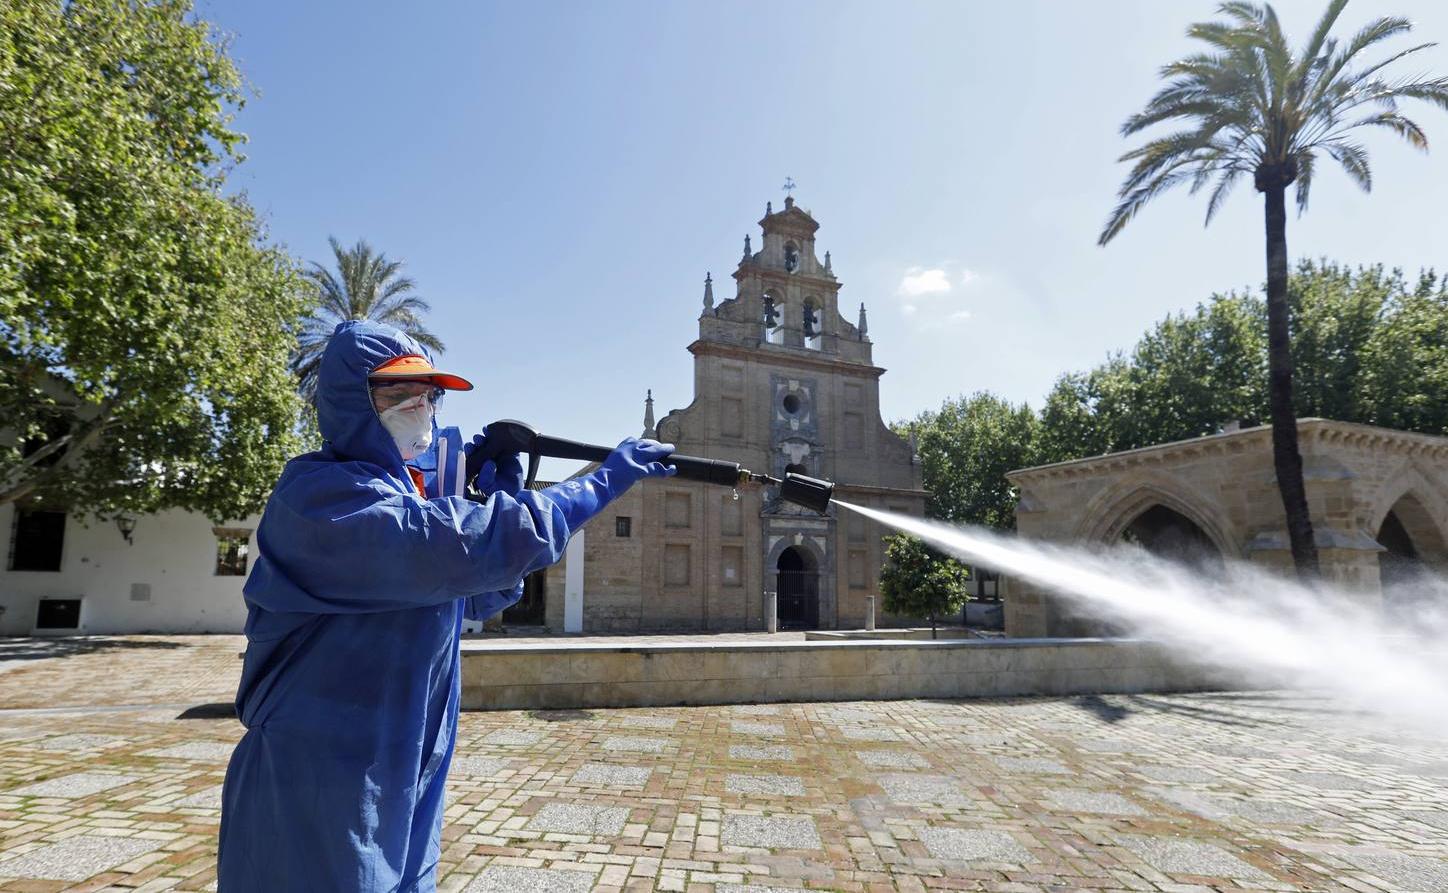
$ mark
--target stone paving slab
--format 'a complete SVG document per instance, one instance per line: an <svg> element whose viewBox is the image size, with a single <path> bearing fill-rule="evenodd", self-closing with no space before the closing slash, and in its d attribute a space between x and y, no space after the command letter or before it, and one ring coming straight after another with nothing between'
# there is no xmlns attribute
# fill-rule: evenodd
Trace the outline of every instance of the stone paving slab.
<svg viewBox="0 0 1448 893"><path fill-rule="evenodd" d="M525 826L526 830L595 836L615 836L622 831L628 816L628 808L575 803L551 803L543 806Z"/></svg>
<svg viewBox="0 0 1448 893"><path fill-rule="evenodd" d="M926 768L930 765L927 759L921 755L910 751L880 750L871 750L867 751L857 751L854 756L866 765L873 768L917 769Z"/></svg>
<svg viewBox="0 0 1448 893"><path fill-rule="evenodd" d="M141 776L79 772L0 792L7 796L45 798L82 798L137 781Z"/></svg>
<svg viewBox="0 0 1448 893"><path fill-rule="evenodd" d="M788 776L732 774L726 777L725 792L736 794L751 794L773 796L804 796L806 793L803 782L798 778Z"/></svg>
<svg viewBox="0 0 1448 893"><path fill-rule="evenodd" d="M621 766L604 763L587 763L571 776L569 783L578 786L602 786L641 787L646 784L652 772L652 768L640 766Z"/></svg>
<svg viewBox="0 0 1448 893"><path fill-rule="evenodd" d="M725 845L752 848L796 850L807 849L817 850L823 848L814 820L807 816L764 816L732 813L725 815L720 839Z"/></svg>
<svg viewBox="0 0 1448 893"><path fill-rule="evenodd" d="M785 762L794 760L794 748L787 745L731 745L728 754L730 759L745 761L780 761Z"/></svg>
<svg viewBox="0 0 1448 893"><path fill-rule="evenodd" d="M233 744L214 742L194 741L156 750L145 751L141 755L171 759L206 761L228 761L234 748Z"/></svg>
<svg viewBox="0 0 1448 893"><path fill-rule="evenodd" d="M555 870L505 865L496 865L486 869L464 888L464 893L587 893L594 889L594 873L568 870Z"/></svg>
<svg viewBox="0 0 1448 893"><path fill-rule="evenodd" d="M1026 864L1033 861L1029 851L1007 832L986 830L968 830L952 828L927 828L920 831L920 836L930 854L938 859L958 861L982 861L996 863Z"/></svg>
<svg viewBox="0 0 1448 893"><path fill-rule="evenodd" d="M1448 742L1414 730L1355 720L1321 699L1285 692L978 700L918 700L464 714L452 769L438 880L441 893L518 891L724 893L801 890L847 893L1035 893L1074 890L1108 893L1444 893L1448 882L1448 779L1419 769L1448 764ZM143 637L129 644L106 641L0 673L0 893L121 890L197 892L214 889L216 832L227 754L243 731L225 709L240 668L233 639ZM157 678L185 666L203 681ZM769 736L736 722L778 727Z"/></svg>
<svg viewBox="0 0 1448 893"><path fill-rule="evenodd" d="M1151 867L1167 874L1194 876L1207 876L1257 881L1271 880L1271 876L1212 843L1163 837L1121 836L1120 841L1123 846L1139 856Z"/></svg>
<svg viewBox="0 0 1448 893"><path fill-rule="evenodd" d="M126 838L107 836L76 836L23 853L0 861L0 878L15 878L44 880L83 881L130 861L161 846L160 841L137 838Z"/></svg>

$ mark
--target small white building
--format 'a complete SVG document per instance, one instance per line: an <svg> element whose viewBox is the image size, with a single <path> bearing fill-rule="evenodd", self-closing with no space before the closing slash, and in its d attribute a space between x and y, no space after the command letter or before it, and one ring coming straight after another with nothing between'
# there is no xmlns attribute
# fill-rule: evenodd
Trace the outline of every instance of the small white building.
<svg viewBox="0 0 1448 893"><path fill-rule="evenodd" d="M12 504L0 506L0 527L7 539L6 560L0 574L0 635L162 633L242 633L247 615L241 589L255 554L253 539L259 516L217 527L200 514L176 510L139 517L127 533L114 521L82 520L66 512L34 510Z"/></svg>

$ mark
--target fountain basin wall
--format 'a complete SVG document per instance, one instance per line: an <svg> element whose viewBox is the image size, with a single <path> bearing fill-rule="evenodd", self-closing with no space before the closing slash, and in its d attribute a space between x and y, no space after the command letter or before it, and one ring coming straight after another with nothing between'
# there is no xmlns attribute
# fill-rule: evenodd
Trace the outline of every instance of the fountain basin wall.
<svg viewBox="0 0 1448 893"><path fill-rule="evenodd" d="M549 643L464 642L462 646L462 704L464 709L561 709L847 700L978 697L1196 691L1247 687L1238 675L1191 662L1155 643L1138 640L1094 638L906 641L797 641L772 644L698 642L661 645L589 645L586 638Z"/></svg>

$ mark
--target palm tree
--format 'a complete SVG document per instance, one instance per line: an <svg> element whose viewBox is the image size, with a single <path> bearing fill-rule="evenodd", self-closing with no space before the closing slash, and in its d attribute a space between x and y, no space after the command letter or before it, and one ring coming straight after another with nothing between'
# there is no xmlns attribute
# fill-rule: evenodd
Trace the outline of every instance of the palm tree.
<svg viewBox="0 0 1448 893"><path fill-rule="evenodd" d="M1435 44L1419 44L1367 65L1358 58L1380 42L1412 30L1408 19L1388 16L1369 23L1345 43L1328 36L1348 0L1332 0L1300 54L1294 58L1272 6L1245 2L1224 2L1218 9L1229 21L1193 24L1186 32L1210 48L1167 65L1160 71L1167 84L1120 129L1128 137L1161 122L1181 121L1187 128L1152 140L1120 157L1135 163L1118 194L1118 202L1100 234L1099 245L1111 241L1148 201L1176 185L1188 184L1192 194L1214 181L1205 216L1208 224L1238 179L1249 173L1265 205L1270 408L1275 469L1286 516L1292 555L1300 576L1318 575L1318 561L1305 494L1293 403L1288 304L1285 192L1293 184L1299 214L1305 210L1319 152L1337 162L1360 187L1369 191L1372 181L1366 150L1352 138L1359 128L1385 128L1426 151L1427 137L1418 125L1398 112L1399 100L1420 99L1448 109L1448 78L1385 78L1386 67Z"/></svg>
<svg viewBox="0 0 1448 893"><path fill-rule="evenodd" d="M351 320L368 320L395 326L437 354L444 350L444 344L425 327L421 316L430 310L429 304L415 294L416 282L399 274L403 264L399 261L390 261L361 239L350 249L342 247L334 237L328 238L336 263L336 274L314 261L307 275L317 287L318 306L303 322L292 367L299 380L299 389L310 404L315 402L317 375L323 353L337 324Z"/></svg>

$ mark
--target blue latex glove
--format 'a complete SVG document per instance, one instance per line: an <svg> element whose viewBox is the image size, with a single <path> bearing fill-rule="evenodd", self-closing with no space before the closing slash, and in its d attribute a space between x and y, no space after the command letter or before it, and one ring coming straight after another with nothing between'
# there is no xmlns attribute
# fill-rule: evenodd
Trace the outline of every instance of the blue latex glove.
<svg viewBox="0 0 1448 893"><path fill-rule="evenodd" d="M596 515L610 502L639 480L650 477L668 477L677 473L677 469L665 461L674 450L674 445L630 437L624 440L592 473L565 481L541 491L541 495L558 505L565 517L569 529L573 530Z"/></svg>

